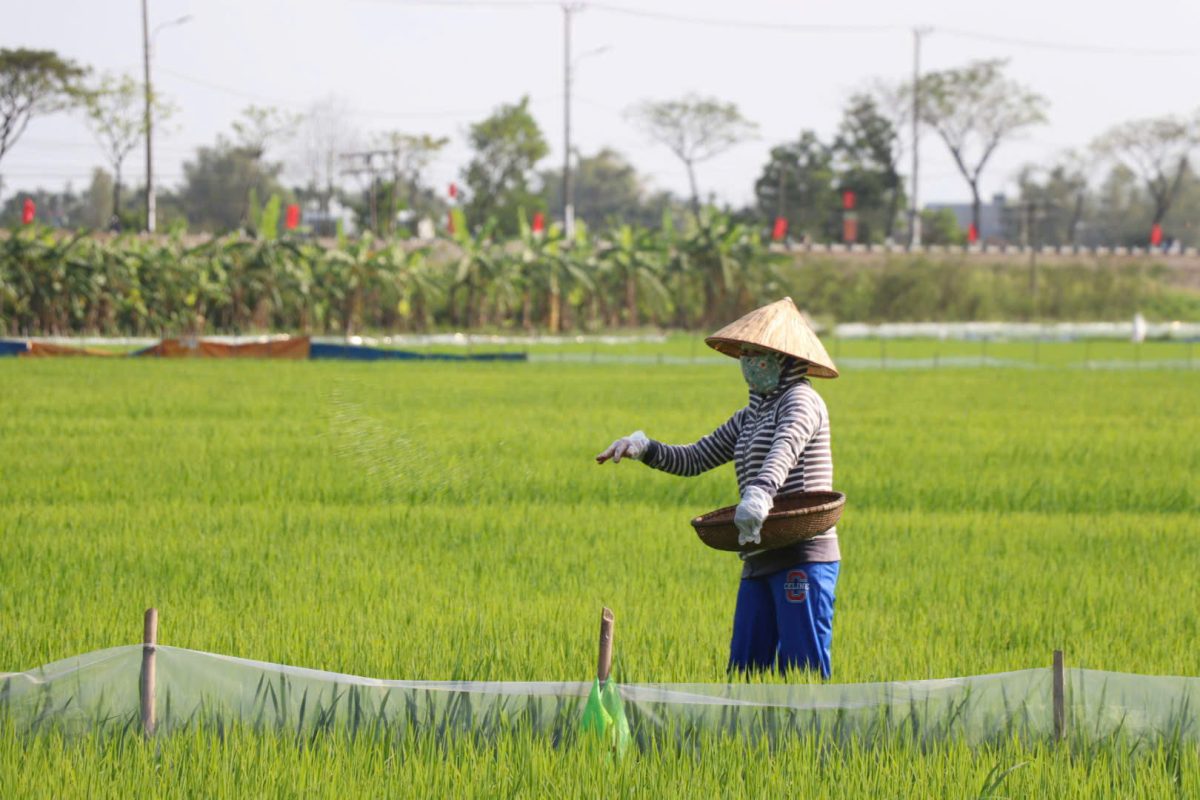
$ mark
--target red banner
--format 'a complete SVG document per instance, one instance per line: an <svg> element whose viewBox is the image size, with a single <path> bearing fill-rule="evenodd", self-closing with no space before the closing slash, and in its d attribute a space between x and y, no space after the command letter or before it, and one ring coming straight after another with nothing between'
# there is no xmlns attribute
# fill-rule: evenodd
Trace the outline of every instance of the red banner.
<svg viewBox="0 0 1200 800"><path fill-rule="evenodd" d="M780 217L775 218L771 237L773 241L781 241L787 236L788 223L785 217L780 216Z"/></svg>
<svg viewBox="0 0 1200 800"><path fill-rule="evenodd" d="M972 221L969 225L967 234L968 244L975 244L978 239L978 233L975 225Z"/></svg>
<svg viewBox="0 0 1200 800"><path fill-rule="evenodd" d="M289 204L286 209L285 226L286 230L293 230L298 227L300 220L300 207L296 204Z"/></svg>
<svg viewBox="0 0 1200 800"><path fill-rule="evenodd" d="M847 190L842 193L843 210L852 210L855 208L856 198L855 191Z"/></svg>
<svg viewBox="0 0 1200 800"><path fill-rule="evenodd" d="M544 213L539 211L534 214L532 225L532 231L536 234L540 234L544 232L545 228L545 218Z"/></svg>
<svg viewBox="0 0 1200 800"><path fill-rule="evenodd" d="M458 188L456 182L450 182L448 190L448 194L451 199L457 198L458 194Z"/></svg>
<svg viewBox="0 0 1200 800"><path fill-rule="evenodd" d="M34 201L30 198L26 198L23 203L22 208L22 224L26 225L31 224L34 220L36 212L36 207Z"/></svg>
<svg viewBox="0 0 1200 800"><path fill-rule="evenodd" d="M1161 245L1163 238L1163 233L1161 225L1159 223L1155 223L1152 227L1150 238L1150 245L1157 247Z"/></svg>

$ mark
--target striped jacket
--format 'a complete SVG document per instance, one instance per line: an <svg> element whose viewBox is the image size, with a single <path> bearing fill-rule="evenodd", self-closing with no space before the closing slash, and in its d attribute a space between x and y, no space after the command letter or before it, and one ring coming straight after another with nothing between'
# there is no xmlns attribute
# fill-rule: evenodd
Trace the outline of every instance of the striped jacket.
<svg viewBox="0 0 1200 800"><path fill-rule="evenodd" d="M789 359L777 390L765 395L751 391L748 405L707 436L690 445L670 445L652 440L642 459L646 465L675 475L694 476L734 460L740 496L751 485L763 488L769 495L809 490L831 490L833 477L829 416L825 403L807 379L805 364ZM828 562L841 560L835 527L820 535L784 548L744 554L743 577L758 577L805 562Z"/></svg>

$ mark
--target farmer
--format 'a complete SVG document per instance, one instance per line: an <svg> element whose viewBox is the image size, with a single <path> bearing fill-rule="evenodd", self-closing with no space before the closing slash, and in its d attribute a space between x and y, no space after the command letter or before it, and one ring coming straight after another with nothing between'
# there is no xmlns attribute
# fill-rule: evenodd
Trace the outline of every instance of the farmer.
<svg viewBox="0 0 1200 800"><path fill-rule="evenodd" d="M722 353L740 359L742 373L749 388L749 403L709 435L690 445L671 445L648 439L641 430L617 440L596 458L599 463L630 458L674 475L695 476L733 460L741 498L734 517L742 546L760 543L760 530L778 494L833 489L829 418L825 403L812 386L808 377L837 378L836 367L789 297L749 313L706 339L707 344ZM833 610L840 555L835 527L819 535L776 549L748 549L742 551L743 566L734 619L729 662L730 671L814 669L829 678Z"/></svg>

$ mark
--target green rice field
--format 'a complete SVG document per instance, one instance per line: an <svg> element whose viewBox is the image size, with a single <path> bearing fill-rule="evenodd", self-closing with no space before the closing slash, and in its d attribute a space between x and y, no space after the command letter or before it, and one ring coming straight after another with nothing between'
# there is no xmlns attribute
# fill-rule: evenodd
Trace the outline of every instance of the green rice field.
<svg viewBox="0 0 1200 800"><path fill-rule="evenodd" d="M712 361L702 344L678 338L626 348L541 349L533 363L495 364L0 359L0 671L19 671L93 650L140 641L142 609L158 606L163 644L391 680L590 681L601 605L617 613L615 673L622 682L722 683L740 566L736 557L702 547L687 522L693 515L737 501L731 465L692 480L672 477L630 462L597 466L592 457L617 437L640 427L652 438L685 443L713 429L746 400L735 361ZM843 554L834 630L835 683L944 678L1049 666L1053 649L1064 649L1068 665L1121 672L1200 677L1200 369L1187 369L1188 343L996 344L983 357L1036 359L1037 369L941 361L951 354L979 357L980 343L847 341L828 349L847 364L839 380L815 382L831 409L837 487L850 498L839 530ZM158 737L28 735L0 723L0 797L572 797L577 796L1200 797L1200 755L1194 746L1139 752L1051 743L846 745L802 738L757 743L716 738L687 747L629 751L622 757L528 735L446 739L424 734L352 739L333 735L307 744L235 726ZM591 352L632 356L625 364L589 359ZM896 358L932 359L939 365L907 368ZM1129 368L1087 368L1103 359Z"/></svg>

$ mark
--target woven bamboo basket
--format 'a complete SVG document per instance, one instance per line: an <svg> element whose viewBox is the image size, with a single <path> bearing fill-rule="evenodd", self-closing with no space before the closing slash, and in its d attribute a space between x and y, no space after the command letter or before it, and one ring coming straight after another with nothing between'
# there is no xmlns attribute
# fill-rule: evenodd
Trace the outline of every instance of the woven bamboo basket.
<svg viewBox="0 0 1200 800"><path fill-rule="evenodd" d="M833 491L813 491L778 496L761 529L761 543L738 546L738 531L734 521L736 506L728 506L694 518L691 523L703 543L715 549L727 551L742 551L776 549L821 534L833 527L840 519L845 503L845 494Z"/></svg>

